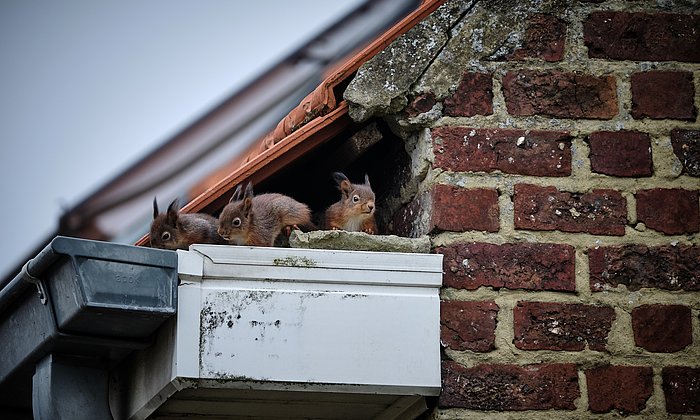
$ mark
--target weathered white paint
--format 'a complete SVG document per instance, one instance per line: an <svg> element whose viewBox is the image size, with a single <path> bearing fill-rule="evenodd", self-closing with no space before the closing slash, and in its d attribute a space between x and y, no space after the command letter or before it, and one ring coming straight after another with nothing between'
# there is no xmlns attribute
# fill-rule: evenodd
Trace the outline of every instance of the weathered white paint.
<svg viewBox="0 0 700 420"><path fill-rule="evenodd" d="M178 318L167 337L167 344L157 343L137 366L124 367L124 375L115 377L125 383L118 387L125 417L145 418L183 387L230 389L277 390L307 392L335 392L397 396L393 410L421 403L421 396L438 395L440 390L439 296L442 274L442 255L196 245L188 251L178 251L182 282L178 289ZM149 372L149 364L161 357L168 359L168 364L159 359L158 372ZM401 401L402 396L414 396Z"/></svg>

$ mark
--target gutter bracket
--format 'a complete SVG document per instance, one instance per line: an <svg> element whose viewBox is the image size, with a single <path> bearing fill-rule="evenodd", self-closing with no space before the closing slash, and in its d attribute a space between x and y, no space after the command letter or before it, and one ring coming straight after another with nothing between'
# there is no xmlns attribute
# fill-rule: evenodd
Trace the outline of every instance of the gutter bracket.
<svg viewBox="0 0 700 420"><path fill-rule="evenodd" d="M23 266L21 272L21 277L26 281L33 284L37 287L37 293L41 303L44 305L46 305L48 301L48 296L46 287L44 281L39 278L33 276L29 273L28 268L29 263L33 260L29 260Z"/></svg>

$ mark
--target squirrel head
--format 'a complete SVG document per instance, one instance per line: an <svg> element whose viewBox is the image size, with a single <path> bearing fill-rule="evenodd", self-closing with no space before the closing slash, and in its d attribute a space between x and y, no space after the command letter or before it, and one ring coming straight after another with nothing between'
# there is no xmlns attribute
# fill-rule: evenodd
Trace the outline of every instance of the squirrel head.
<svg viewBox="0 0 700 420"><path fill-rule="evenodd" d="M364 184L352 184L349 180L342 172L335 172L333 176L341 193L341 198L340 203L348 210L350 214L358 216L369 217L375 213L375 195L371 187L368 176L365 173Z"/></svg>
<svg viewBox="0 0 700 420"><path fill-rule="evenodd" d="M253 190L252 183L249 182L241 197L241 185L237 186L228 204L225 206L220 215L218 232L221 237L232 243L243 243L253 221Z"/></svg>
<svg viewBox="0 0 700 420"><path fill-rule="evenodd" d="M168 207L165 213L159 215L159 212L156 198L153 199L153 219L150 232L150 242L152 248L170 249L187 248L187 244L183 244L184 239L179 221L177 199L173 200Z"/></svg>

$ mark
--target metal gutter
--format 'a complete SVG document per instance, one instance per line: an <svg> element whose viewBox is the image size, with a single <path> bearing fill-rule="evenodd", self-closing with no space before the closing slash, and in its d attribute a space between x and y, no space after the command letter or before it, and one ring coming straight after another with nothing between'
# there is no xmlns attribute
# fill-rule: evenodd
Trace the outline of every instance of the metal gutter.
<svg viewBox="0 0 700 420"><path fill-rule="evenodd" d="M175 315L177 306L177 254L173 252L58 236L25 265L21 272L0 288L0 342L5 343L0 361L0 393L9 401L20 399L12 396L27 394L28 389L17 389L17 383L24 384L32 383L32 412L35 419L104 418L108 410L107 382L109 369L133 351L150 346L152 333L165 321Z"/></svg>

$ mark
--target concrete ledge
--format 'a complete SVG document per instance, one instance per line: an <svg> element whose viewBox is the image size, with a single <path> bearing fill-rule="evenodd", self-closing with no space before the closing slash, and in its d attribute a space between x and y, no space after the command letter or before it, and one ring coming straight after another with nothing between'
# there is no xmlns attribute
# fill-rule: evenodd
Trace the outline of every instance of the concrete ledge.
<svg viewBox="0 0 700 420"><path fill-rule="evenodd" d="M313 249L323 249L346 250L392 252L417 253L430 253L430 240L428 236L424 236L417 238L409 238L390 235L370 235L363 232L349 232L337 230L332 230L328 231L314 231L306 233L299 231L293 231L289 239L290 246L294 248Z"/></svg>

